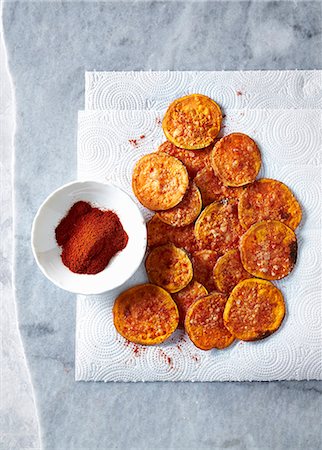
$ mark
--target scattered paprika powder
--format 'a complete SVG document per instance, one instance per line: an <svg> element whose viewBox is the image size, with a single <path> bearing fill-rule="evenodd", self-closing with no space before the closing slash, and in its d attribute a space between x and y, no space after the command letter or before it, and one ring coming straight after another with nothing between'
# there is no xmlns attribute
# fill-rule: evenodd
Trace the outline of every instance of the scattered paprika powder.
<svg viewBox="0 0 322 450"><path fill-rule="evenodd" d="M55 234L58 245L62 246L62 252L61 257L64 264L73 272L81 274L95 274L104 270L113 256L117 253L125 248L128 242L128 236L123 227L118 217L113 211L107 210L102 210L91 206L88 202L80 201L74 204L55 229Z"/></svg>

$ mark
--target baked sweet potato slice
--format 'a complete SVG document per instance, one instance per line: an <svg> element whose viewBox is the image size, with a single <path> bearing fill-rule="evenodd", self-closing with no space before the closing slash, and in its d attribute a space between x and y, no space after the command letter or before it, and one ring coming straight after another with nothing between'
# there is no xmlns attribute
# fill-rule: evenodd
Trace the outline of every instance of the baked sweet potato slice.
<svg viewBox="0 0 322 450"><path fill-rule="evenodd" d="M247 135L240 133L232 133L232 134L225 136L216 143L211 154L211 161L215 174L220 178L224 185L229 186L242 186L252 182L255 180L261 166L261 155L256 143Z"/></svg>
<svg viewBox="0 0 322 450"><path fill-rule="evenodd" d="M199 171L210 164L210 155L213 145L211 145L203 149L199 150L189 150L180 148L176 146L169 141L167 141L160 145L157 151L166 153L179 159L185 166L188 172L190 178L194 178Z"/></svg>
<svg viewBox="0 0 322 450"><path fill-rule="evenodd" d="M197 241L202 249L208 249L213 250L220 254L224 254L227 251L234 248L238 248L240 236L243 234L244 230L240 224L238 218L237 202L233 200L229 200L221 202L215 202L206 207L197 220L195 224L195 234Z"/></svg>
<svg viewBox="0 0 322 450"><path fill-rule="evenodd" d="M172 226L179 227L185 226L190 224L194 222L199 215L202 207L202 201L200 191L194 183L190 183L190 184L181 202L173 208L157 213L158 217L164 222Z"/></svg>
<svg viewBox="0 0 322 450"><path fill-rule="evenodd" d="M149 253L145 264L148 277L150 282L159 286L171 293L177 292L179 291L189 284L193 276L193 271L191 262L186 252L181 249L176 247L172 244L167 244L155 248Z"/></svg>
<svg viewBox="0 0 322 450"><path fill-rule="evenodd" d="M230 295L225 307L224 314L224 321L225 325L236 338L246 341L251 341L265 338L275 332L280 326L285 315L285 306L283 296L279 289L270 282L253 278L242 281L235 287Z"/></svg>
<svg viewBox="0 0 322 450"><path fill-rule="evenodd" d="M187 310L191 305L193 303L198 299L208 294L206 288L196 280L192 280L185 288L178 292L173 294L172 297L177 305L179 313L179 326L183 327L186 314Z"/></svg>
<svg viewBox="0 0 322 450"><path fill-rule="evenodd" d="M192 253L199 248L194 234L194 226L193 224L182 227L174 227L165 223L161 221L159 217L155 214L147 223L147 237L148 247L153 248L165 244L169 243L173 243L176 247L185 249L187 252Z"/></svg>
<svg viewBox="0 0 322 450"><path fill-rule="evenodd" d="M154 153L143 156L136 164L133 171L132 180L132 188L135 195L142 205L152 210L167 210L177 205L182 199L189 185L189 180L187 171L184 165L177 159L164 153Z"/></svg>
<svg viewBox="0 0 322 450"><path fill-rule="evenodd" d="M230 293L237 284L241 281L245 279L252 278L252 275L247 272L244 268L241 261L240 257L240 253L238 249L234 249L229 251L219 258L216 263L214 267L213 272L214 282L217 289L221 292L226 293Z"/></svg>
<svg viewBox="0 0 322 450"><path fill-rule="evenodd" d="M179 315L177 307L170 294L158 286L151 284L143 284L131 288L120 294L115 301L113 311L114 324L117 331L125 338L134 343L146 345L153 345L163 342L174 332L178 325L179 319Z"/></svg>
<svg viewBox="0 0 322 450"><path fill-rule="evenodd" d="M242 192L243 188L239 187L231 187L225 186L221 181L218 176L216 176L211 166L207 166L196 174L194 181L201 193L203 205L206 206L215 201L220 201L224 199L238 199Z"/></svg>
<svg viewBox="0 0 322 450"><path fill-rule="evenodd" d="M279 220L292 229L295 230L301 221L302 213L300 205L288 187L282 182L272 179L263 178L256 181L245 188L241 194L238 206L238 211L239 219L243 227L247 229L252 225L257 222L265 220Z"/></svg>
<svg viewBox="0 0 322 450"><path fill-rule="evenodd" d="M215 201L223 200L226 196L223 190L223 185L220 179L214 173L212 167L208 166L198 172L194 180L195 183L199 189L201 193L202 201L204 206L207 206Z"/></svg>
<svg viewBox="0 0 322 450"><path fill-rule="evenodd" d="M185 320L185 328L189 337L195 346L203 350L209 350L213 348L222 349L227 347L233 342L234 338L230 331L225 326L223 318L223 314L227 300L227 297L221 293L215 292L199 299L191 305L187 312Z"/></svg>
<svg viewBox="0 0 322 450"><path fill-rule="evenodd" d="M241 260L245 270L256 277L268 280L277 280L285 277L291 272L295 264L297 256L297 240L294 231L279 221L261 221L250 227L242 237L240 243L240 248Z"/></svg>
<svg viewBox="0 0 322 450"><path fill-rule="evenodd" d="M215 287L213 276L213 270L216 263L218 259L219 255L217 252L210 250L200 250L193 253L192 258L192 262L194 274L194 278L198 281L203 285L204 285L209 292L214 291Z"/></svg>
<svg viewBox="0 0 322 450"><path fill-rule="evenodd" d="M171 103L167 110L162 123L163 130L168 140L178 147L191 150L204 148L213 143L220 130L222 119L222 114L219 106L211 99L205 95L197 94L191 94L178 99Z"/></svg>

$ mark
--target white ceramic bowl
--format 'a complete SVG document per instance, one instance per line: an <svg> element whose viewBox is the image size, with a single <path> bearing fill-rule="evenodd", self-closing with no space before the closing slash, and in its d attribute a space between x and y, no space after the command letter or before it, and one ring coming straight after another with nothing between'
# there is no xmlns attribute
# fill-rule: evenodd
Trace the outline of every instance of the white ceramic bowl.
<svg viewBox="0 0 322 450"><path fill-rule="evenodd" d="M31 242L34 255L38 265L47 278L61 288L74 293L87 294L99 294L113 289L121 285L131 277L138 268L145 254L147 238L145 222L137 206L127 193L113 185L90 181L80 181L67 184L52 193L40 207L33 222ZM113 257L106 268L101 272L94 275L72 273L61 261L61 250L55 239L55 228L73 204L80 200L86 201L99 208L113 210L119 217L124 229L129 237L128 244L123 250Z"/></svg>

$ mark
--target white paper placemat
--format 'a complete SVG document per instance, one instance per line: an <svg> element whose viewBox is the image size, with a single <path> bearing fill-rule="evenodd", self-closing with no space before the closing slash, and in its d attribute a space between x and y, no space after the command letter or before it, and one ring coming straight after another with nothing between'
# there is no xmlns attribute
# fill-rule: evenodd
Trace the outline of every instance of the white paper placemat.
<svg viewBox="0 0 322 450"><path fill-rule="evenodd" d="M321 149L320 112L316 110L231 110L226 107L223 132L242 131L253 137L260 145L264 163L261 175L276 178L288 184L297 196L303 207L303 220L298 230L299 254L297 265L291 275L277 283L284 294L287 306L287 316L280 330L266 340L249 343L239 341L224 351L211 350L207 352L196 349L180 329L164 344L152 347L138 346L127 341L118 335L113 325L111 308L118 293L127 287L147 280L143 266L127 284L121 288L102 296L78 296L76 328L76 380L95 381L184 381L322 379L322 353L321 266ZM112 182L119 185L131 194L131 177L133 165L141 155L152 151L165 139L158 120L162 117L163 111L87 111L79 113L78 146L78 177ZM147 217L149 212L140 206Z"/></svg>
<svg viewBox="0 0 322 450"><path fill-rule="evenodd" d="M85 109L97 110L106 109L162 109L167 107L172 100L181 96L191 93L202 93L209 96L217 101L223 109L275 109L282 109L303 108L318 109L322 107L322 71L299 70L301 71L287 70L283 71L215 71L135 72L87 72L85 76Z"/></svg>

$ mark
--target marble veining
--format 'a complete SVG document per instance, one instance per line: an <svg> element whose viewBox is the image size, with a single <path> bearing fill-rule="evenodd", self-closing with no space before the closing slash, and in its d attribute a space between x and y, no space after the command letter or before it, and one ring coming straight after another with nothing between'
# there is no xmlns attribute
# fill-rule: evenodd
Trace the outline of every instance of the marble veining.
<svg viewBox="0 0 322 450"><path fill-rule="evenodd" d="M0 262L0 295L1 299L0 314L1 342L0 353L1 375L0 386L0 448L6 449L13 448L39 448L38 424L30 378L27 368L17 324L17 314L12 283L13 229L12 181L12 164L14 121L14 99L11 82L6 61L6 53L1 28L0 37L0 124L1 183L1 197L0 201L1 217L0 227L1 231Z"/></svg>
<svg viewBox="0 0 322 450"><path fill-rule="evenodd" d="M239 448L321 449L320 411L322 406L320 382L241 383L162 383L130 384L74 383L74 366L75 297L51 285L37 269L30 248L30 227L38 206L52 190L76 177L76 147L77 111L83 108L84 70L172 70L309 69L321 68L321 2L110 2L10 2L4 4L3 21L10 68L15 87L16 105L15 174L16 238L15 283L20 329L34 388L43 448L51 450L125 448L155 449L168 448ZM36 428L24 422L31 434ZM13 418L18 410L17 406L11 413ZM36 438L31 442L35 449Z"/></svg>

